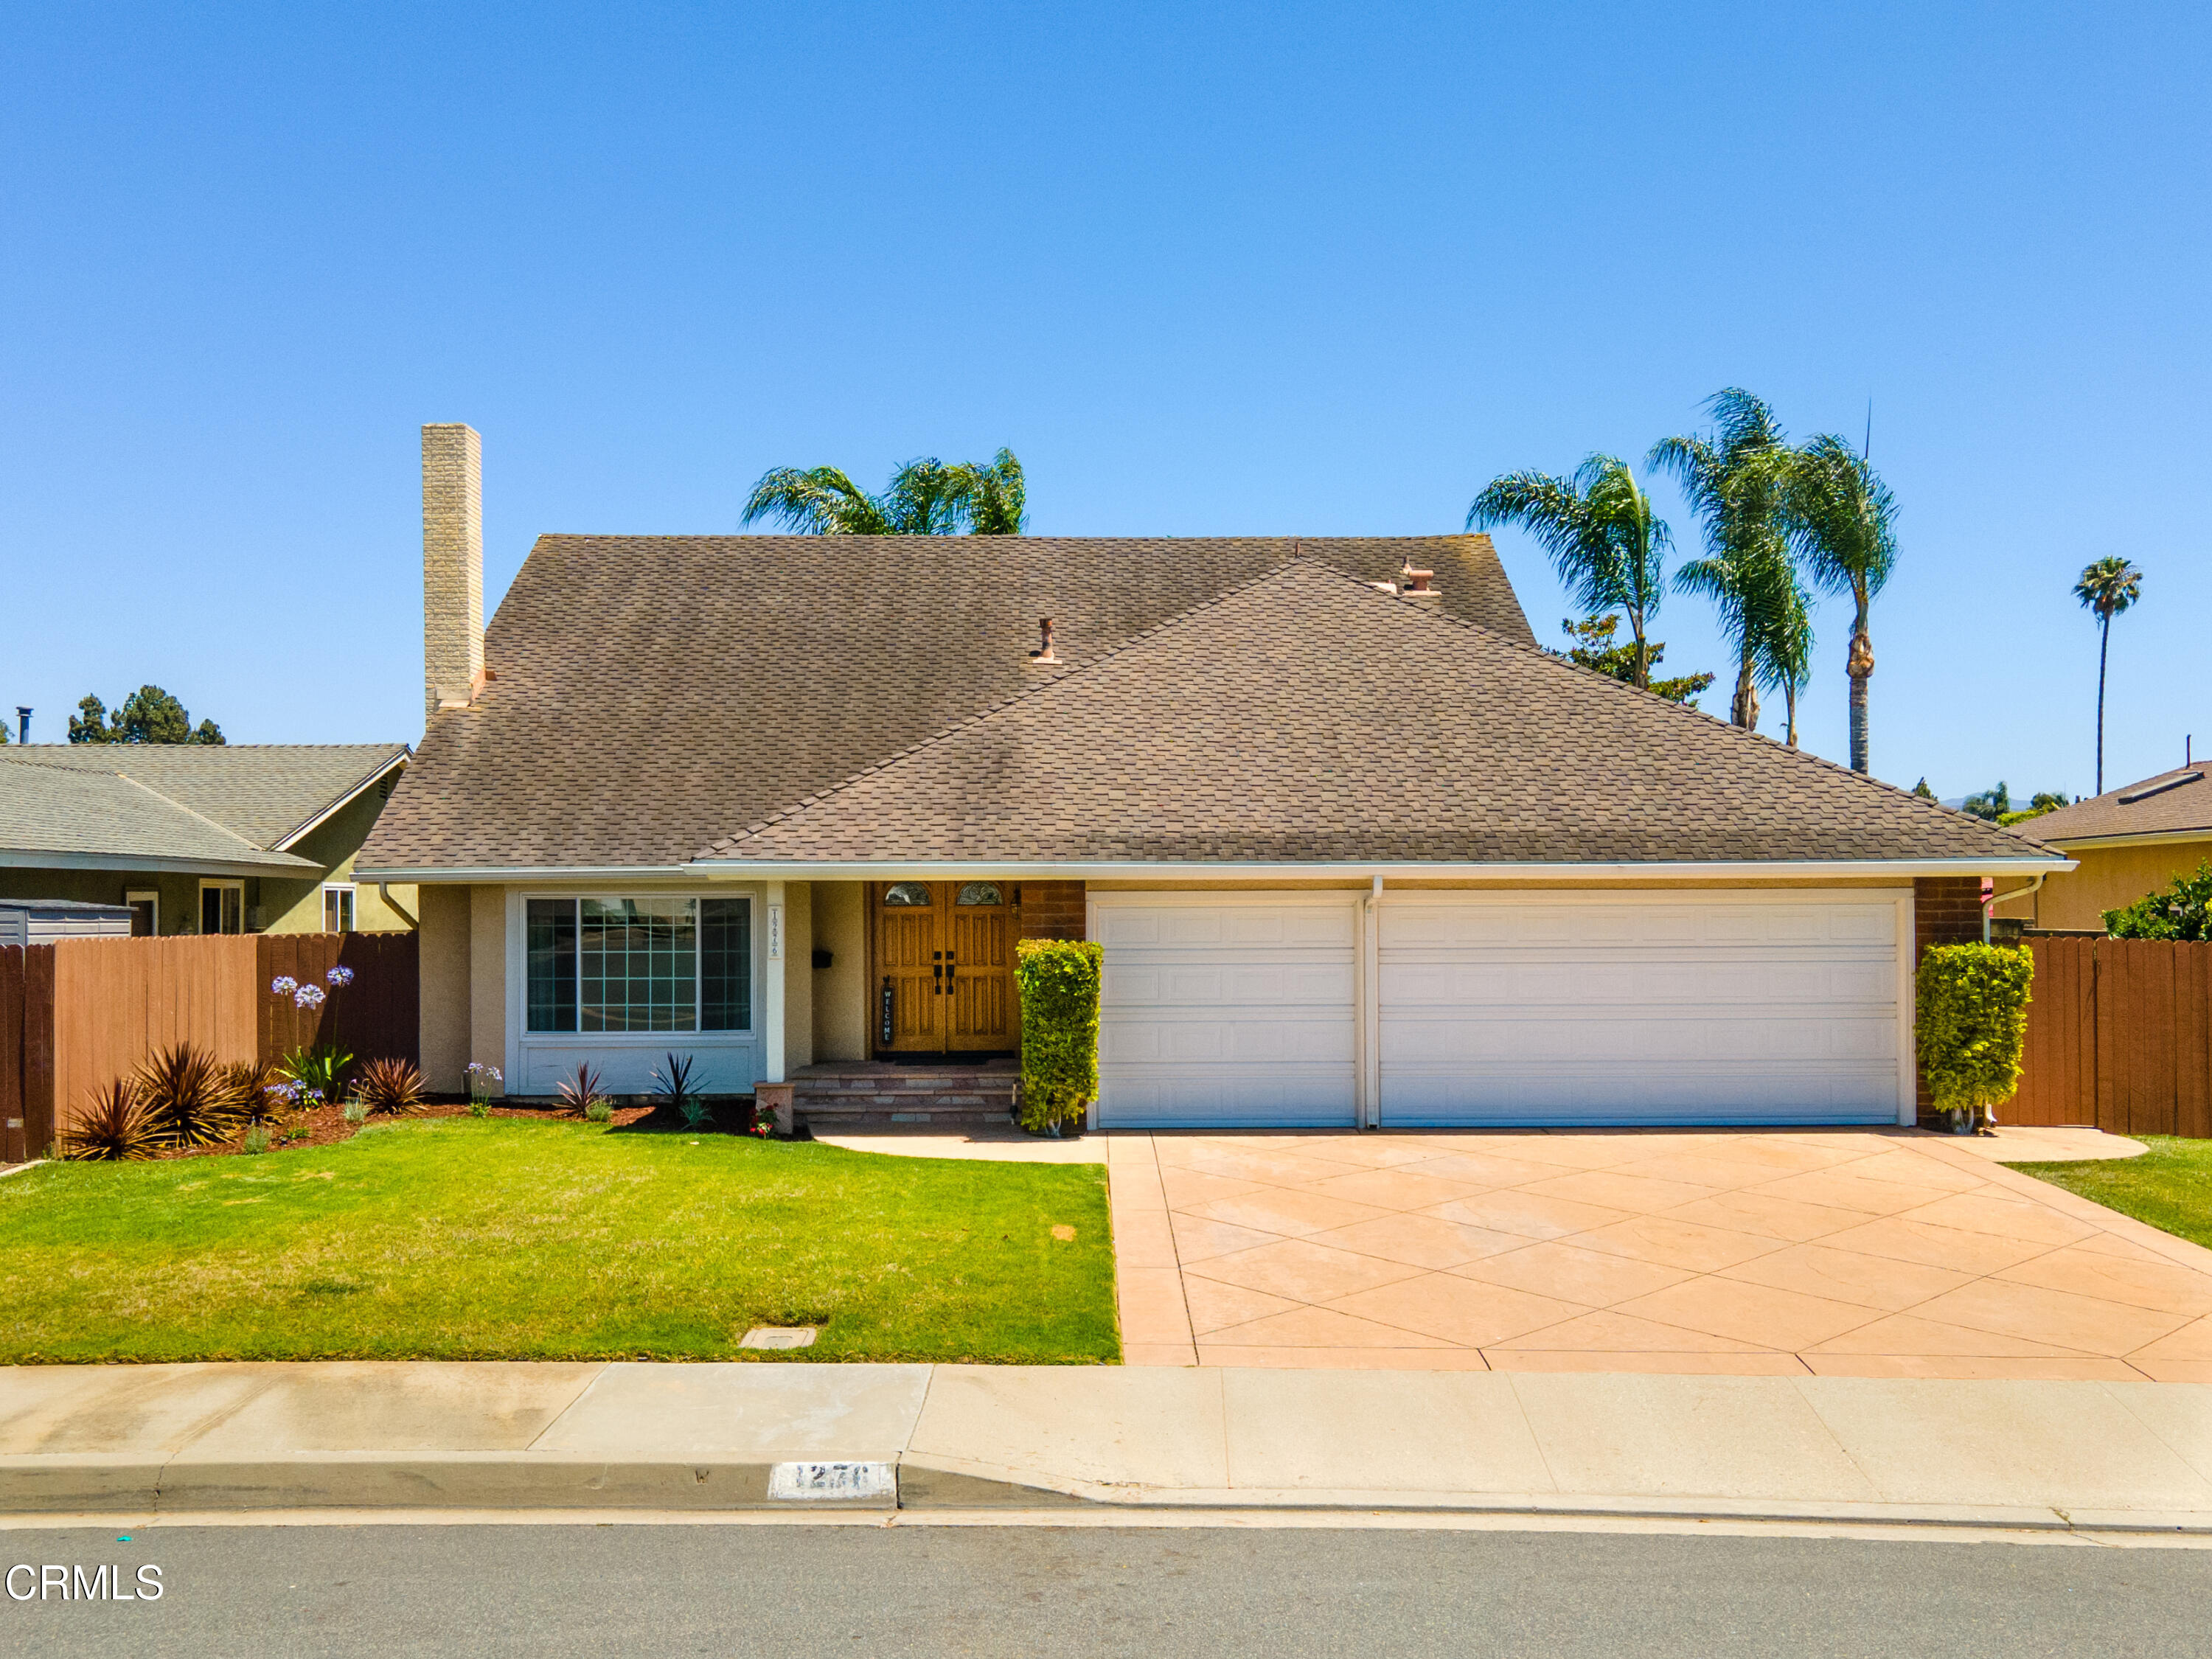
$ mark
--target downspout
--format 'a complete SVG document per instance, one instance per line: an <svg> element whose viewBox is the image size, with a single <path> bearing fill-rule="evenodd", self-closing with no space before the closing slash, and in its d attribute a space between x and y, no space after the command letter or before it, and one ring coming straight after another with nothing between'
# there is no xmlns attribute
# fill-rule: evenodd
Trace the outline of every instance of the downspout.
<svg viewBox="0 0 2212 1659"><path fill-rule="evenodd" d="M1984 912L1984 940L1985 944L1990 942L1991 925L1996 906L2019 897L2034 896L2047 879L2049 872L2045 872L2038 874L2029 884L2008 893L1999 895L1993 892L1988 908Z"/></svg>
<svg viewBox="0 0 2212 1659"><path fill-rule="evenodd" d="M1380 1127L1380 987L1379 907L1384 887L1384 877L1377 872L1371 877L1371 889L1362 902L1360 983L1361 1126L1364 1130Z"/></svg>
<svg viewBox="0 0 2212 1659"><path fill-rule="evenodd" d="M419 931L419 919L407 911L398 904L390 893L389 884L380 880L376 884L381 902L406 922L410 931Z"/></svg>

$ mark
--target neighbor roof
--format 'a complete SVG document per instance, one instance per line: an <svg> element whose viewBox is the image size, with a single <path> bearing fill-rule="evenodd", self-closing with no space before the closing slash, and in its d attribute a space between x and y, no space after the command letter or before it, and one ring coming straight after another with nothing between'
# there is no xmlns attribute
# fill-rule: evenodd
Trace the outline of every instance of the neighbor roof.
<svg viewBox="0 0 2212 1659"><path fill-rule="evenodd" d="M716 836L784 809L1029 688L1044 673L1029 661L1042 617L1056 619L1056 654L1072 667L1091 664L1134 636L1302 556L1365 580L1392 578L1406 562L1434 570L1447 612L1517 641L1533 637L1487 537L1158 538L1018 537L898 538L547 536L537 543L487 630L487 684L468 708L441 711L359 858L363 871L677 866Z"/></svg>
<svg viewBox="0 0 2212 1659"><path fill-rule="evenodd" d="M321 867L284 850L314 825L407 758L405 744L288 745L71 744L0 748L0 857L20 866L42 854L125 859L148 868L149 861L228 872L294 872Z"/></svg>
<svg viewBox="0 0 2212 1659"><path fill-rule="evenodd" d="M1095 862L1168 861L1523 863L2027 860L2059 856L2019 836L1555 658L1300 559L966 723L815 799L715 842L702 858L733 860Z"/></svg>
<svg viewBox="0 0 2212 1659"><path fill-rule="evenodd" d="M2037 839L2058 844L2082 839L2212 833L2212 763L2197 763L2060 808L2031 820Z"/></svg>

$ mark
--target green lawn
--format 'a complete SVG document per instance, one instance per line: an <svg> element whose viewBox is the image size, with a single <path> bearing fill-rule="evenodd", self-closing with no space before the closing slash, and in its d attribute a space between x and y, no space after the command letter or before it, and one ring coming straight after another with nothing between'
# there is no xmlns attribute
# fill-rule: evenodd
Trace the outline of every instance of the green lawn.
<svg viewBox="0 0 2212 1659"><path fill-rule="evenodd" d="M2197 1243L2212 1248L2212 1140L2142 1136L2149 1151L2137 1158L2075 1163L2026 1163L2011 1166Z"/></svg>
<svg viewBox="0 0 2212 1659"><path fill-rule="evenodd" d="M455 1117L374 1127L339 1146L153 1164L49 1164L0 1183L0 1363L339 1358L733 1358L750 1326L816 1323L822 1332L812 1349L750 1358L1110 1363L1119 1357L1105 1177L1103 1167L912 1158L736 1137L618 1130L587 1124Z"/></svg>

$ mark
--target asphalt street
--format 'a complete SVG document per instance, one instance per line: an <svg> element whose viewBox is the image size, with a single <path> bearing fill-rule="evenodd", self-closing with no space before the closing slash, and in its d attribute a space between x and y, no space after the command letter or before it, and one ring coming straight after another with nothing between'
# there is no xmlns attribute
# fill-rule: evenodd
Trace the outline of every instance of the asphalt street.
<svg viewBox="0 0 2212 1659"><path fill-rule="evenodd" d="M1132 1655L1151 1659L1340 1659L1343 1654L1646 1657L1896 1656L2203 1656L2212 1596L2212 1552L1954 1542L1486 1531L921 1527L448 1525L179 1528L0 1532L6 1565L120 1566L125 1587L142 1585L141 1566L160 1567L159 1600L13 1600L32 1580L17 1571L0 1607L0 1652L20 1656L501 1656L711 1655L866 1656Z"/></svg>

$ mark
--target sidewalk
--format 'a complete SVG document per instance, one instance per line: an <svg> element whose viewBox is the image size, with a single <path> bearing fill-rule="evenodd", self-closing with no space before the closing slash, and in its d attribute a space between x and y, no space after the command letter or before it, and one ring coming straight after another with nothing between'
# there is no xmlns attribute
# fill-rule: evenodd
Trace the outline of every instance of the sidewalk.
<svg viewBox="0 0 2212 1659"><path fill-rule="evenodd" d="M2179 1384L1460 1372L750 1364L350 1364L0 1368L0 1514L138 1516L312 1509L718 1510L805 1508L1036 1510L1082 1503L1160 1509L1357 1509L1939 1523L2048 1529L2212 1532L2212 1386Z"/></svg>

